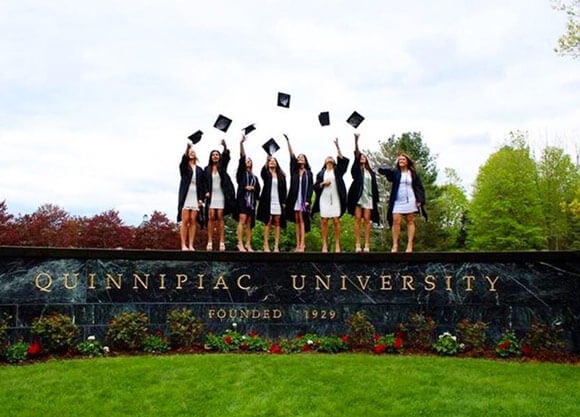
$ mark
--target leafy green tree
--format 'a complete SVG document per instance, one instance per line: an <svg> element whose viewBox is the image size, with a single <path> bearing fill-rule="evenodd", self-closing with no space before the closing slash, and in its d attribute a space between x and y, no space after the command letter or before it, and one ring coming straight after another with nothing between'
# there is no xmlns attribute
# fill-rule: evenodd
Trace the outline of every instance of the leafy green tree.
<svg viewBox="0 0 580 417"><path fill-rule="evenodd" d="M379 151L373 151L364 150L369 157L375 171L380 165L394 166L398 154L406 153L415 161L417 170L424 185L426 196L426 209L429 215L429 221L424 223L417 217L418 226L416 231L415 246L424 250L439 250L444 246L445 234L441 226L442 215L441 210L436 203L441 198L441 189L436 185L437 175L436 156L432 155L430 150L424 142L420 132L407 132L398 137L393 135L385 141L379 140ZM375 240L377 250L390 250L391 242L391 233L386 222L386 218L389 198L392 186L381 174L377 176L379 185L381 220L384 222ZM401 239L406 239L405 232L405 226L401 231Z"/></svg>
<svg viewBox="0 0 580 417"><path fill-rule="evenodd" d="M441 223L445 236L444 247L441 249L450 250L465 249L466 220L467 210L469 202L457 172L451 168L445 168L444 172L447 180L441 187L441 196L436 205L441 209Z"/></svg>
<svg viewBox="0 0 580 417"><path fill-rule="evenodd" d="M543 219L536 179L536 164L530 155L525 136L521 133L511 133L511 142L490 156L486 162L480 169L477 177L471 206L469 214L468 247L474 250L518 250L541 249L544 245L542 225Z"/></svg>
<svg viewBox="0 0 580 417"><path fill-rule="evenodd" d="M553 250L566 249L570 248L574 239L574 233L578 233L573 226L574 218L571 211L566 209L574 199L576 191L580 188L580 171L573 163L570 156L565 154L563 149L552 147L548 147L543 150L538 166L538 185L544 218L544 233L548 249Z"/></svg>
<svg viewBox="0 0 580 417"><path fill-rule="evenodd" d="M554 50L561 55L569 55L575 58L580 57L580 0L570 0L566 1L553 1L553 7L566 13L568 19L566 32L558 40L558 47Z"/></svg>

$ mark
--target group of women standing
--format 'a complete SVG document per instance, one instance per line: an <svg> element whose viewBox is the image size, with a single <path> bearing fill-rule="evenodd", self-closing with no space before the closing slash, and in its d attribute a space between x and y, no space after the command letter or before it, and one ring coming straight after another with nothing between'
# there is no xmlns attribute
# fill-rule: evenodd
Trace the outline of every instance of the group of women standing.
<svg viewBox="0 0 580 417"><path fill-rule="evenodd" d="M296 252L305 252L305 236L310 230L312 216L319 213L321 218L322 252L328 252L328 222L332 220L334 235L334 252L341 252L340 237L340 218L346 211L354 217L355 252L370 252L371 222L380 223L378 208L379 195L376 175L365 154L361 153L358 146L359 134L355 134L354 162L351 168L352 183L347 191L343 177L347 170L349 161L342 153L337 138L335 142L337 157L327 156L321 170L314 177L306 155L294 153L289 138L285 135L290 157L289 182L274 155L269 155L260 171L261 183L253 171L253 162L245 153L243 136L240 143L240 157L236 174L237 192L227 171L230 155L226 142L222 140L223 151L211 150L209 161L205 168L198 167L197 154L189 142L180 164L181 183L179 188L178 215L182 250L193 251L197 225L208 225L208 239L206 250L213 250L214 235L218 237L220 251L225 251L224 216L231 214L238 222L237 231L237 249L242 252L253 251L251 243L252 232L256 219L264 224L263 248L264 252L279 252L280 231L289 220L296 224ZM423 205L425 201L424 188L409 155L400 154L395 167L379 167L378 173L385 176L393 185L389 203L387 219L393 231L393 252L397 252L402 218L407 222L407 252L412 252L415 227L415 214L419 212L425 215ZM270 247L270 235L273 230L274 246ZM313 193L314 201L310 208ZM362 241L364 227L364 244Z"/></svg>

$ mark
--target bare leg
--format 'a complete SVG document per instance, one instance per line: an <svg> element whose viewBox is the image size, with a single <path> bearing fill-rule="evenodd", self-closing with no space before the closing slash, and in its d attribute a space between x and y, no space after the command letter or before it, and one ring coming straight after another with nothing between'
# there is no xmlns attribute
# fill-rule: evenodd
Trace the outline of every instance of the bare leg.
<svg viewBox="0 0 580 417"><path fill-rule="evenodd" d="M210 207L208 214L208 240L206 249L209 251L213 250L213 237L217 214L217 209L211 209Z"/></svg>
<svg viewBox="0 0 580 417"><path fill-rule="evenodd" d="M321 251L324 252L328 252L327 244L328 230L328 218L321 218L321 233L322 247Z"/></svg>
<svg viewBox="0 0 580 417"><path fill-rule="evenodd" d="M196 234L197 224L197 218L198 212L194 210L191 210L191 214L189 219L188 236L188 249L191 251L195 251L194 244Z"/></svg>
<svg viewBox="0 0 580 417"><path fill-rule="evenodd" d="M334 229L335 245L335 252L341 252L340 243L340 220L338 217L334 217L333 220Z"/></svg>
<svg viewBox="0 0 580 417"><path fill-rule="evenodd" d="M280 223L280 216L274 216L273 220L274 222L274 252L279 252L280 229L281 228Z"/></svg>
<svg viewBox="0 0 580 417"><path fill-rule="evenodd" d="M245 250L243 243L243 234L244 224L246 220L246 214L239 213L239 219L237 227L237 249L242 252L246 251Z"/></svg>
<svg viewBox="0 0 580 417"><path fill-rule="evenodd" d="M415 215L411 213L406 215L407 229L407 234L408 240L406 250L406 252L413 252L413 248L415 231L416 226L415 225Z"/></svg>
<svg viewBox="0 0 580 417"><path fill-rule="evenodd" d="M370 245L371 223L371 214L372 210L368 209L364 209L365 234L365 240L364 251L369 253L370 249Z"/></svg>
<svg viewBox="0 0 580 417"><path fill-rule="evenodd" d="M361 225L362 213L362 209L359 205L355 209L355 220L354 224L355 244L355 251L360 253L361 249Z"/></svg>
<svg viewBox="0 0 580 417"><path fill-rule="evenodd" d="M245 249L249 252L253 252L252 245L251 247L252 229L252 220L251 216L246 216L246 222L245 220L246 230L245 229L246 242Z"/></svg>
<svg viewBox="0 0 580 417"><path fill-rule="evenodd" d="M180 229L181 250L185 251L188 250L187 244L186 243L187 239L188 227L188 223L189 219L188 212L190 210L184 209L182 209L182 211Z"/></svg>
<svg viewBox="0 0 580 417"><path fill-rule="evenodd" d="M218 209L217 212L217 224L219 240L219 250L221 251L225 251L225 239L224 222L223 209Z"/></svg>
<svg viewBox="0 0 580 417"><path fill-rule="evenodd" d="M270 217L270 221L264 226L263 247L264 252L270 252L269 243L269 236L272 219Z"/></svg>
<svg viewBox="0 0 580 417"><path fill-rule="evenodd" d="M400 234L401 223L402 219L402 215L394 212L393 216L392 237L392 247L391 252L397 252L398 250L398 245Z"/></svg>

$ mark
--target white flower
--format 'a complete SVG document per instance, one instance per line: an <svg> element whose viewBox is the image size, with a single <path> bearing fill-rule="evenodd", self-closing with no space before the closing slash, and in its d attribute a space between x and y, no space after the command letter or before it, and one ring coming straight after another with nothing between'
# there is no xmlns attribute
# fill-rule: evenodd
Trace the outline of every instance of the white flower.
<svg viewBox="0 0 580 417"><path fill-rule="evenodd" d="M237 328L237 323L233 322L235 323L232 323L232 327L235 328Z"/></svg>
<svg viewBox="0 0 580 417"><path fill-rule="evenodd" d="M110 350L108 346L104 346L103 348L103 352L107 354L107 352L108 354Z"/></svg>
<svg viewBox="0 0 580 417"><path fill-rule="evenodd" d="M244 334L242 337L242 340L245 340L246 338L246 337Z"/></svg>
<svg viewBox="0 0 580 417"><path fill-rule="evenodd" d="M314 342L313 341L309 339L308 341L307 339L307 343L310 345L312 345Z"/></svg>
<svg viewBox="0 0 580 417"><path fill-rule="evenodd" d="M87 339L89 341L94 341L96 339L94 335L90 335L92 336L88 336Z"/></svg>
<svg viewBox="0 0 580 417"><path fill-rule="evenodd" d="M451 336L451 337L454 341L458 341L457 340L456 336Z"/></svg>

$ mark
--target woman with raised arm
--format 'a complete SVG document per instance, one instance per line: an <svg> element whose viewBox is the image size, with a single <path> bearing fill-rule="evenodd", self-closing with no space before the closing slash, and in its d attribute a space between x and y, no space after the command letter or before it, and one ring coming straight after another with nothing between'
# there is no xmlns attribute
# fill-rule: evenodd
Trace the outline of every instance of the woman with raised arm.
<svg viewBox="0 0 580 417"><path fill-rule="evenodd" d="M397 158L396 168L383 166L378 169L379 173L386 176L387 180L393 184L389 199L387 218L388 223L392 230L392 247L391 252L397 252L401 227L402 219L405 218L407 231L407 241L406 252L413 252L414 247L415 225L415 213L421 213L427 220L427 215L424 209L425 199L425 191L420 178L416 171L414 162L406 153L401 153Z"/></svg>
<svg viewBox="0 0 580 417"><path fill-rule="evenodd" d="M313 176L307 158L304 154L295 155L292 149L288 136L284 134L287 142L290 158L290 185L286 202L286 214L288 221L294 221L296 225L296 252L305 252L305 234L310 231L310 204L313 191Z"/></svg>
<svg viewBox="0 0 580 417"><path fill-rule="evenodd" d="M219 251L225 251L224 220L224 216L233 212L235 207L235 192L233 184L227 171L227 167L230 160L230 153L225 141L222 139L223 152L221 153L217 150L211 150L208 164L204 170L204 175L206 186L206 194L208 210L208 241L206 249L209 251L213 250L213 241L214 231L217 231L219 242Z"/></svg>
<svg viewBox="0 0 580 417"><path fill-rule="evenodd" d="M252 230L255 225L256 211L257 203L260 193L260 184L256 175L252 173L253 164L252 160L246 156L244 145L246 138L243 134L240 144L240 158L236 174L236 178L238 187L237 192L237 209L233 215L238 221L237 232L237 249L241 252L252 252L251 239ZM245 236L246 244L243 243L244 231L245 227Z"/></svg>
<svg viewBox="0 0 580 417"><path fill-rule="evenodd" d="M375 173L372 169L366 155L360 152L358 142L360 134L354 133L355 149L354 153L355 157L351 168L352 182L348 192L348 212L355 217L354 231L355 237L355 251L358 252L364 251L369 253L370 249L371 222L380 223L380 218L378 210L378 187ZM365 230L365 238L364 249L361 249L361 221L364 220Z"/></svg>
<svg viewBox="0 0 580 417"><path fill-rule="evenodd" d="M338 143L338 137L334 141L337 151L337 161L331 156L326 157L324 165L322 169L317 175L314 184L315 199L312 211L313 215L320 211L321 226L322 252L328 252L328 220L333 219L334 230L335 252L341 252L340 241L340 218L346 210L347 202L347 197L346 188L343 177L348 167L349 159L343 156Z"/></svg>
<svg viewBox="0 0 580 417"><path fill-rule="evenodd" d="M270 252L270 247L269 243L270 235L270 228L274 226L274 252L279 252L280 229L286 227L286 219L284 213L284 207L287 194L286 178L275 157L269 155L264 166L261 168L261 175L263 186L259 201L257 212L257 219L264 223L264 239L263 246L264 252Z"/></svg>
<svg viewBox="0 0 580 417"><path fill-rule="evenodd" d="M202 205L205 192L205 188L203 178L203 169L197 165L197 158L196 153L191 143L188 143L185 151L182 157L179 167L181 177L178 196L178 210L177 221L180 222L180 229L181 249L184 251L195 251L194 245L197 227L197 223L199 219L198 215Z"/></svg>

